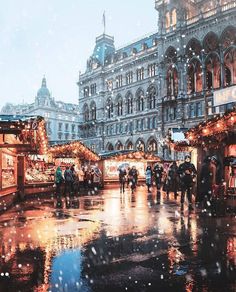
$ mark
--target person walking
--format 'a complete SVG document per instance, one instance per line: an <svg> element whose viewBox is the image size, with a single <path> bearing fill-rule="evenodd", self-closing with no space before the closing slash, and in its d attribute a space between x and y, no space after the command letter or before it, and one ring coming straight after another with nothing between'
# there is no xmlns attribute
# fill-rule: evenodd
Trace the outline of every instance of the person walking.
<svg viewBox="0 0 236 292"><path fill-rule="evenodd" d="M64 179L63 178L62 171L60 167L61 166L58 166L55 173L55 177L56 191L56 196L60 196L61 194L61 187Z"/></svg>
<svg viewBox="0 0 236 292"><path fill-rule="evenodd" d="M162 166L158 164L157 163L154 167L153 171L154 175L155 184L156 184L157 191L160 191L162 184L162 180L164 172L164 170Z"/></svg>
<svg viewBox="0 0 236 292"><path fill-rule="evenodd" d="M118 169L119 175L119 179L120 189L120 193L124 193L125 191L125 187L126 177L127 173L125 168L120 168Z"/></svg>
<svg viewBox="0 0 236 292"><path fill-rule="evenodd" d="M152 192L150 190L150 188L152 184L152 170L151 166L147 166L145 175L146 177L146 184L148 189L148 193Z"/></svg>
<svg viewBox="0 0 236 292"><path fill-rule="evenodd" d="M170 166L168 171L167 178L166 189L167 193L167 197L168 197L170 192L173 192L176 200L178 195L179 178L178 171L178 167L176 161L174 161Z"/></svg>
<svg viewBox="0 0 236 292"><path fill-rule="evenodd" d="M73 176L71 169L67 166L65 172L64 171L65 187L64 193L65 197L67 193L68 192L70 196L72 192Z"/></svg>
<svg viewBox="0 0 236 292"><path fill-rule="evenodd" d="M129 174L131 186L131 190L133 194L135 189L136 189L138 178L138 172L135 166L134 166L130 169Z"/></svg>
<svg viewBox="0 0 236 292"><path fill-rule="evenodd" d="M187 194L187 196L189 205L189 209L190 211L193 210L192 203L192 192L193 182L193 178L196 177L197 173L196 169L193 163L191 163L191 159L190 155L186 155L185 158L185 162L180 165L178 169L178 172L180 176L181 192L181 210L183 210L183 208L185 197L186 192Z"/></svg>

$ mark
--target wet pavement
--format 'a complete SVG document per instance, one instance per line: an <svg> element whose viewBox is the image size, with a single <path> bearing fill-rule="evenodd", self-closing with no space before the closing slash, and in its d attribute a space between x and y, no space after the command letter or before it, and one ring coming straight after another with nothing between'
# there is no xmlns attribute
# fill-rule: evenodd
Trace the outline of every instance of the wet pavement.
<svg viewBox="0 0 236 292"><path fill-rule="evenodd" d="M234 213L224 214L218 217L197 207L190 214L186 204L182 214L180 210L179 197L177 203L172 196L168 197L163 193L160 201L156 198L156 193L148 194L145 187L140 186L133 195L127 189L125 194L120 194L118 188L110 188L103 191L98 195L93 195L76 198L66 198L58 199L48 196L31 199L21 203L0 216L0 292L10 291L33 292L54 291L79 291L83 292L124 291L205 291L236 291L236 225Z"/></svg>

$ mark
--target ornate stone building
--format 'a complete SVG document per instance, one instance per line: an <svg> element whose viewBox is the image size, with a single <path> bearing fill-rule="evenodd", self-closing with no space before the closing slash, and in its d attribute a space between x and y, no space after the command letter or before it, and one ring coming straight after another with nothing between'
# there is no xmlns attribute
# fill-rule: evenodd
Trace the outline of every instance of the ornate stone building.
<svg viewBox="0 0 236 292"><path fill-rule="evenodd" d="M155 5L158 15L158 28L157 33L145 37L119 49L115 49L114 38L103 34L96 39L96 44L93 54L88 60L86 72L80 75L79 80L80 135L86 144L98 152L106 150L139 149L157 153L168 158L170 152L164 140L171 129L176 130L189 128L212 115L217 110L214 106L214 93L227 87L233 87L236 83L236 1L217 0L213 1L187 0L156 0ZM220 107L222 111L233 104L227 104Z"/></svg>
<svg viewBox="0 0 236 292"><path fill-rule="evenodd" d="M49 139L51 143L56 143L64 141L78 140L79 136L79 124L78 105L56 101L51 95L46 83L46 79L45 76L42 80L42 84L40 89L39 89L35 98L34 103L30 104L15 105L8 103L2 108L1 113L6 115L10 114L25 115L36 115L44 117L46 121L47 132Z"/></svg>

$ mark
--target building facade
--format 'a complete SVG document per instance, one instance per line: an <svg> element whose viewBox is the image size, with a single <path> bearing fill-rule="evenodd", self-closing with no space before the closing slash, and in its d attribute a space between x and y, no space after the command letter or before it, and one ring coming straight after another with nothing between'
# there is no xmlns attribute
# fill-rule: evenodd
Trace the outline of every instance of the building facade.
<svg viewBox="0 0 236 292"><path fill-rule="evenodd" d="M30 104L13 105L8 103L1 109L1 114L31 115L36 116L40 116L44 117L46 122L47 132L50 143L54 144L55 143L67 141L78 140L79 136L79 122L78 105L56 101L51 95L46 83L46 79L45 76L42 80L42 84L36 95L34 103Z"/></svg>
<svg viewBox="0 0 236 292"><path fill-rule="evenodd" d="M166 138L171 130L189 128L212 115L215 110L213 101L214 93L226 87L230 87L236 85L236 6L235 1L227 0L204 1L196 0L155 0L155 7L158 13L158 26L157 33L152 34L119 49L115 48L113 37L104 34L97 38L94 51L87 63L87 68L84 73L80 74L78 83L79 89L80 133L81 137L86 144L98 152L125 149L137 149L154 152L168 159L170 152L166 144Z"/></svg>

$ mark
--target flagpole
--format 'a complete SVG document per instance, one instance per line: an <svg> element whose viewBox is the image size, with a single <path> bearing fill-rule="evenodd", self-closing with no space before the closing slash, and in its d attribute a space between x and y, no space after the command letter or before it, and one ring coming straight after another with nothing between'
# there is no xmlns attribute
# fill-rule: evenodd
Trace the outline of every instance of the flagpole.
<svg viewBox="0 0 236 292"><path fill-rule="evenodd" d="M104 30L103 34L105 35L106 29L106 21L105 12L104 10L103 17L103 22Z"/></svg>

